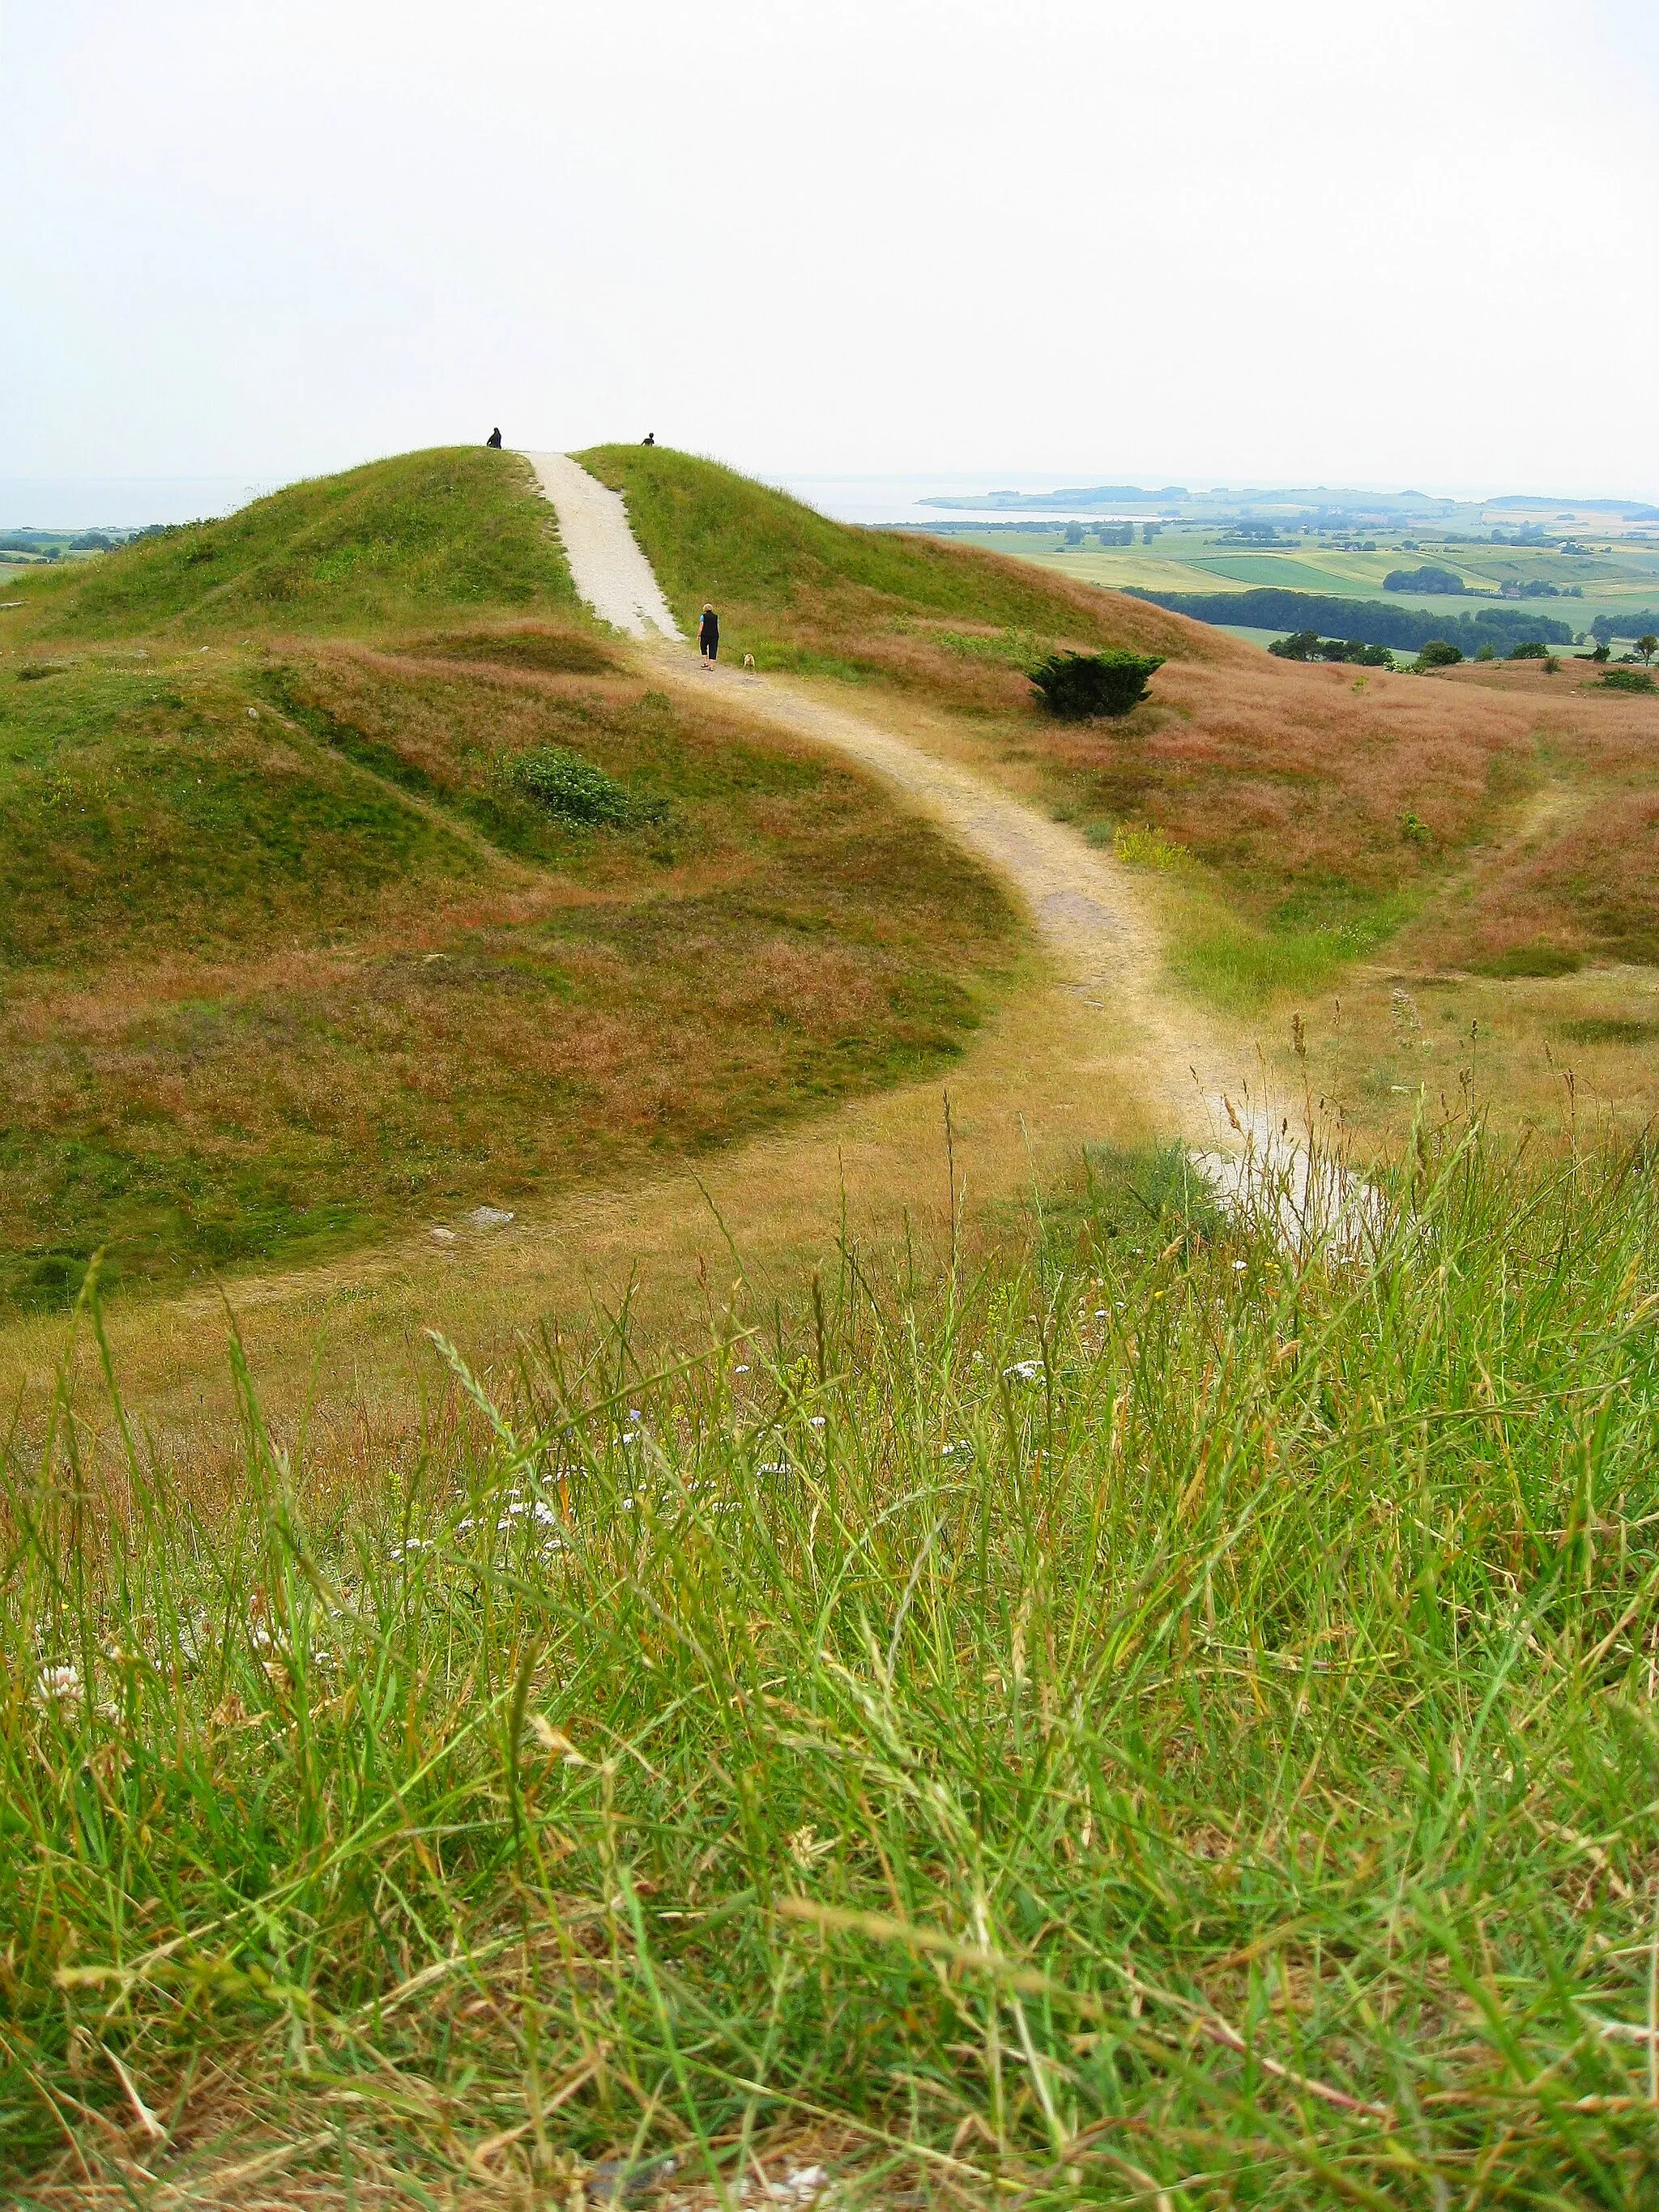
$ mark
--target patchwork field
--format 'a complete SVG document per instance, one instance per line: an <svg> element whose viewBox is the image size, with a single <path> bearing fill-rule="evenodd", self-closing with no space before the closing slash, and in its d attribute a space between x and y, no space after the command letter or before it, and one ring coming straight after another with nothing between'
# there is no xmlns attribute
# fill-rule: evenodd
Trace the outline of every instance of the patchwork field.
<svg viewBox="0 0 1659 2212"><path fill-rule="evenodd" d="M1562 597L1538 597L1535 608L1581 632L1605 615L1620 638L1635 637L1642 614L1659 607L1659 544L1644 534L1585 532L1583 553L1570 554L1549 546L1442 542L1434 533L1374 532L1375 551L1348 550L1313 532L1281 532L1287 542L1273 550L1258 550L1213 526L1169 525L1149 544L1104 548L1086 531L1081 544L1067 544L1065 528L1048 526L988 531L951 526L949 543L974 544L1033 563L1048 573L1118 591L1141 589L1162 593L1267 587L1369 600L1435 613L1474 612L1503 588L1548 586ZM1465 596L1384 591L1384 576L1426 566L1444 568L1465 582Z"/></svg>

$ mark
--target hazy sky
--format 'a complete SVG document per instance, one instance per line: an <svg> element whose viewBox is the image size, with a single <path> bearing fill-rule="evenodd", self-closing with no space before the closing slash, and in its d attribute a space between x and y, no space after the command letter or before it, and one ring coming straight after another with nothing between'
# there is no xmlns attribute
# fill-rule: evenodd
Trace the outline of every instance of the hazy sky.
<svg viewBox="0 0 1659 2212"><path fill-rule="evenodd" d="M1053 471L1057 476L1659 493L1659 0L0 0L0 477L216 475L278 479L503 427L508 444L565 447L645 433L766 472Z"/></svg>

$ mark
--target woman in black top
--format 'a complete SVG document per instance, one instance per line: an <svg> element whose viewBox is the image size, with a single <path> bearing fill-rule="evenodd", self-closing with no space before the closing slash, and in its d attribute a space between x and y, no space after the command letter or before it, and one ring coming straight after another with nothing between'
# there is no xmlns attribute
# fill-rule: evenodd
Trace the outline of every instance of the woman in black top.
<svg viewBox="0 0 1659 2212"><path fill-rule="evenodd" d="M719 646L719 620L712 605L706 605L702 616L699 632L699 645L704 661L711 665L716 661Z"/></svg>

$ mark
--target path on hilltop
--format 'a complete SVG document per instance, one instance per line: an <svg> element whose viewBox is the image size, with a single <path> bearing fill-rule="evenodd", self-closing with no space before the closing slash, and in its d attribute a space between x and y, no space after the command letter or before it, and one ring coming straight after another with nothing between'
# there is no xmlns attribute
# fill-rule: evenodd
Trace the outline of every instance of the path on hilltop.
<svg viewBox="0 0 1659 2212"><path fill-rule="evenodd" d="M602 618L647 645L664 680L696 692L717 689L723 704L747 717L832 746L879 776L1015 888L1067 981L1134 1036L1136 1069L1173 1129L1194 1139L1216 1140L1221 1098L1239 1064L1239 1052L1189 1007L1173 1008L1162 972L1162 942L1140 888L1123 864L955 761L931 753L866 713L832 705L789 684L703 665L667 640L681 637L617 494L600 485L568 455L527 454L556 512L579 592Z"/></svg>

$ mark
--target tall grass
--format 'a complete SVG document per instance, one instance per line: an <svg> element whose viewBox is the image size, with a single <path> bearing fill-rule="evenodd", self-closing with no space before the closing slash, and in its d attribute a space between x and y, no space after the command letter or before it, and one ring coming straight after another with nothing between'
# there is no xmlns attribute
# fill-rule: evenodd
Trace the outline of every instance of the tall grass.
<svg viewBox="0 0 1659 2212"><path fill-rule="evenodd" d="M210 2176L233 2154L334 2172L341 2188L489 2185L673 2152L684 2191L815 2154L851 2187L892 2172L941 2195L1175 2204L1638 2204L1659 2182L1659 1797L1654 1198L1645 1156L1528 1170L1468 1132L1414 1145L1380 1249L1342 1269L1166 1210L1170 1178L1144 1206L1047 1218L1029 1264L974 1279L878 1275L853 1250L790 1318L713 1301L707 1342L643 1373L623 1315L582 1351L541 1338L487 1389L455 1359L420 1463L371 1497L341 1499L298 1437L274 1438L245 1374L242 1480L219 1502L176 1496L161 1449L129 1435L118 1479L94 1473L67 1403L46 1438L8 1449L0 1808L0 2144L41 2203Z"/></svg>

